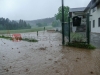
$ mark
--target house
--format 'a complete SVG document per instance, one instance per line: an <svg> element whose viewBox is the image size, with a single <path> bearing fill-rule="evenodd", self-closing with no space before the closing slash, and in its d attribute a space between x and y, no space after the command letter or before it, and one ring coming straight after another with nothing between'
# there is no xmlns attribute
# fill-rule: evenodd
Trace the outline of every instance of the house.
<svg viewBox="0 0 100 75"><path fill-rule="evenodd" d="M83 29L83 26L84 28L83 24L84 25L86 26L86 19L85 21L86 17L86 14L89 13L90 13L91 17L90 15L90 20L91 32L94 33L100 33L100 0L91 0L87 7L73 8L70 9L70 13L72 13L72 18L73 16L77 16L77 15L81 17L82 19L82 23L81 21L82 24L81 25L82 27L73 27L73 24L72 27L73 32L76 32L77 30L82 31L85 31L81 29ZM80 29L81 30L79 30L79 29Z"/></svg>

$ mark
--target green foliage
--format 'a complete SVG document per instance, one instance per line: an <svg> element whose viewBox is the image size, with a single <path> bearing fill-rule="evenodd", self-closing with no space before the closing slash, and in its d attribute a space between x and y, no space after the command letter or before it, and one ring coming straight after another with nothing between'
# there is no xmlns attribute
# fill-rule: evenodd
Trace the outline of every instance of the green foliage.
<svg viewBox="0 0 100 75"><path fill-rule="evenodd" d="M61 5L58 9L58 13L55 15L56 19L61 21L62 23L62 7ZM69 8L68 6L64 6L64 18L65 22L68 22L68 18Z"/></svg>
<svg viewBox="0 0 100 75"><path fill-rule="evenodd" d="M0 30L11 30L24 29L30 29L32 27L24 21L23 20L19 20L19 22L17 22L13 20L12 21L7 18L6 19L4 18L0 18Z"/></svg>
<svg viewBox="0 0 100 75"><path fill-rule="evenodd" d="M95 49L97 48L92 45L89 45L85 43L68 43L67 46L80 48L89 49Z"/></svg>
<svg viewBox="0 0 100 75"><path fill-rule="evenodd" d="M59 21L54 21L52 24L53 27L60 27L61 26Z"/></svg>

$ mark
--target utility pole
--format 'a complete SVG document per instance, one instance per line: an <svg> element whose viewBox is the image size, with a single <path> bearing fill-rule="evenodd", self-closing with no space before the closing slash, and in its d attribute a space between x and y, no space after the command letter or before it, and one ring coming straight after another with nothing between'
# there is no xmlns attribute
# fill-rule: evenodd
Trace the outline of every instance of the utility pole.
<svg viewBox="0 0 100 75"><path fill-rule="evenodd" d="M64 36L65 38L64 33L64 0L62 0L62 45L66 44L65 43L65 41Z"/></svg>

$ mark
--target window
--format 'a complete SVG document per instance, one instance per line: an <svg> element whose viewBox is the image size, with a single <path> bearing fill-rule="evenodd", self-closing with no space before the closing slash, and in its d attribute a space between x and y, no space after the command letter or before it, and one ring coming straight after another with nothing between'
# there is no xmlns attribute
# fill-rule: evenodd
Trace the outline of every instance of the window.
<svg viewBox="0 0 100 75"><path fill-rule="evenodd" d="M95 26L95 20L93 20L93 29Z"/></svg>
<svg viewBox="0 0 100 75"><path fill-rule="evenodd" d="M91 21L89 22L90 26L90 32L91 30Z"/></svg>
<svg viewBox="0 0 100 75"><path fill-rule="evenodd" d="M98 27L100 27L100 18L98 18Z"/></svg>
<svg viewBox="0 0 100 75"><path fill-rule="evenodd" d="M96 7L95 6L92 10L94 13L96 11Z"/></svg>

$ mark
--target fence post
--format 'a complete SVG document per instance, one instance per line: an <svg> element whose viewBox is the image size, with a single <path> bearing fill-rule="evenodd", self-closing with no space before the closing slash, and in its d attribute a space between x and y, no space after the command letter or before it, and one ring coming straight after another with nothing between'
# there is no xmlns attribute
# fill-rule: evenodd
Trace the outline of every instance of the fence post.
<svg viewBox="0 0 100 75"><path fill-rule="evenodd" d="M69 27L68 32L69 42L70 44L70 15L68 18L68 24L69 26L68 29Z"/></svg>
<svg viewBox="0 0 100 75"><path fill-rule="evenodd" d="M87 15L87 20L86 18L87 22L86 20L87 24L87 43L90 44L90 27L89 20L89 16L90 16L88 12Z"/></svg>
<svg viewBox="0 0 100 75"><path fill-rule="evenodd" d="M62 45L66 44L65 43L65 38L64 40L65 36L64 33L65 35L64 30L64 0L62 0Z"/></svg>
<svg viewBox="0 0 100 75"><path fill-rule="evenodd" d="M37 32L37 37L38 35L38 30Z"/></svg>

